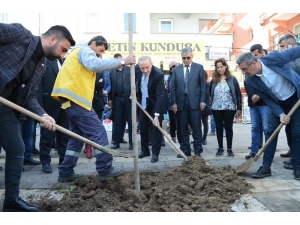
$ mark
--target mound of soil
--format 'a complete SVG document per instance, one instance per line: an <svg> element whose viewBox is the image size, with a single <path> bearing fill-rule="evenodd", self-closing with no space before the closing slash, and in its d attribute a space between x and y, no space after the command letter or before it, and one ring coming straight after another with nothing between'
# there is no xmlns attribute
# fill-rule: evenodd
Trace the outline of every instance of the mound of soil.
<svg viewBox="0 0 300 225"><path fill-rule="evenodd" d="M180 167L167 171L162 171L153 176L153 175L140 174L140 191L134 190L134 176L130 172L116 178L111 178L105 181L99 181L97 176L87 176L73 182L72 185L76 185L77 188L64 196L60 201L54 200L44 200L40 208L41 211L62 212L112 212L116 211L123 212L136 212L138 211L147 212L225 212L230 211L230 205L240 198L242 194L249 193L252 186L242 179L238 177L234 170L231 166L216 168L212 166L206 165L205 161L201 158L193 156L184 161Z"/></svg>

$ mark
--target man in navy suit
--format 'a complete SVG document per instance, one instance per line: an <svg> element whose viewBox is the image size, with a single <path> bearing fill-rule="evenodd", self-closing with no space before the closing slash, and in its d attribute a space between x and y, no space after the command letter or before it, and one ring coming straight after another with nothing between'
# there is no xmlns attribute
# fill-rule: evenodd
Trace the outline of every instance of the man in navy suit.
<svg viewBox="0 0 300 225"><path fill-rule="evenodd" d="M183 64L176 67L173 70L171 89L171 94L173 102L173 110L177 115L178 125L179 123L178 129L180 129L181 138L180 145L183 152L186 156L191 156L191 151L189 139L189 130L188 126L190 123L193 133L194 141L194 145L195 155L200 156L200 154L203 150L202 145L201 112L206 106L205 102L206 84L205 75L204 70L202 65L194 62L192 62L193 58L193 53L191 48L184 48L181 53ZM178 155L176 156L179 158L182 156Z"/></svg>
<svg viewBox="0 0 300 225"><path fill-rule="evenodd" d="M286 125L290 123L292 140L291 141L292 162L294 178L300 180L300 107L296 110L289 119L286 115L300 98L300 75L290 68L289 62L299 57L300 57L300 46L298 46L281 52L275 51L259 59L257 59L251 52L245 52L240 55L237 61L238 66L247 77L245 83L252 88L265 103L269 106L271 110L268 114L268 128L265 136L265 140L268 140L280 123L280 122ZM263 164L256 173L252 174L252 178L262 178L266 176L271 176L271 169L270 169L274 156L276 148L278 134L264 152L263 160Z"/></svg>
<svg viewBox="0 0 300 225"><path fill-rule="evenodd" d="M61 59L53 61L46 60L47 69L39 85L37 97L38 101L41 106L56 122L60 126L68 130L69 125L66 113L61 107L61 103L51 97L52 90L58 73L60 68L63 63ZM40 131L40 160L42 164L42 171L45 173L52 173L52 169L50 165L51 161L50 153L52 148L52 142L53 132L47 129L42 128ZM62 162L65 154L69 136L56 130L56 136L57 146L59 157L59 166Z"/></svg>

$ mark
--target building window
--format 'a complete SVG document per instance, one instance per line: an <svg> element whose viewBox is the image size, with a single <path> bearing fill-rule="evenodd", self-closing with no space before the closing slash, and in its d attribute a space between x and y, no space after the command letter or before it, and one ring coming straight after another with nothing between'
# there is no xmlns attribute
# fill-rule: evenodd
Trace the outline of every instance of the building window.
<svg viewBox="0 0 300 225"><path fill-rule="evenodd" d="M100 32L100 28L101 24L100 15L97 13L87 13L86 16L86 32L90 32L94 33L95 32Z"/></svg>
<svg viewBox="0 0 300 225"><path fill-rule="evenodd" d="M299 38L300 36L300 24L297 24L294 29L295 29L295 33Z"/></svg>
<svg viewBox="0 0 300 225"><path fill-rule="evenodd" d="M252 40L253 38L253 30L251 28L248 32L248 36L249 40Z"/></svg>
<svg viewBox="0 0 300 225"><path fill-rule="evenodd" d="M124 30L125 32L129 32L129 13L124 13ZM136 32L136 14L134 13L132 13L132 20L133 20L132 22L133 32Z"/></svg>
<svg viewBox="0 0 300 225"><path fill-rule="evenodd" d="M172 33L173 31L173 19L159 19L159 32L162 33Z"/></svg>

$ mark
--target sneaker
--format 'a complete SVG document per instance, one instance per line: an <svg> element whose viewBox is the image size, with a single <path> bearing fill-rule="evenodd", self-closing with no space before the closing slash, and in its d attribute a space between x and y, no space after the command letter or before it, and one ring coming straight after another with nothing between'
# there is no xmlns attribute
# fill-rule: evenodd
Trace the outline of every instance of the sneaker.
<svg viewBox="0 0 300 225"><path fill-rule="evenodd" d="M262 178L267 176L271 176L271 174L272 176L270 167L266 166L261 166L257 172L253 174L252 175L253 178Z"/></svg>
<svg viewBox="0 0 300 225"><path fill-rule="evenodd" d="M84 176L84 174L73 174L73 175L65 177L60 177L59 175L58 179L58 182L72 182Z"/></svg>
<svg viewBox="0 0 300 225"><path fill-rule="evenodd" d="M228 156L233 157L235 156L232 150L233 149L227 149Z"/></svg>
<svg viewBox="0 0 300 225"><path fill-rule="evenodd" d="M125 172L122 168L113 168L113 170L107 174L103 176L99 176L99 180L102 181L103 181L109 178L117 177L121 175Z"/></svg>
<svg viewBox="0 0 300 225"><path fill-rule="evenodd" d="M245 160L246 158L247 160L251 158L254 158L256 154L250 152L249 155L245 156Z"/></svg>
<svg viewBox="0 0 300 225"><path fill-rule="evenodd" d="M216 134L216 132L211 132L207 135L210 136L215 136Z"/></svg>
<svg viewBox="0 0 300 225"><path fill-rule="evenodd" d="M219 156L223 155L224 149L222 148L218 148L218 150L216 154L216 156Z"/></svg>

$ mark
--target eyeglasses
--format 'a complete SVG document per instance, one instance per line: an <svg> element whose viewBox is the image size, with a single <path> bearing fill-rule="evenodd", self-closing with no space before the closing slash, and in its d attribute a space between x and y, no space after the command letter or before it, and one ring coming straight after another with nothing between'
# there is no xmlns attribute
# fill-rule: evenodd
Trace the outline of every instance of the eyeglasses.
<svg viewBox="0 0 300 225"><path fill-rule="evenodd" d="M190 60L192 58L190 57L182 57L182 60Z"/></svg>
<svg viewBox="0 0 300 225"><path fill-rule="evenodd" d="M246 72L252 64L253 62L249 65L248 66L247 68L243 68L239 69L243 72Z"/></svg>

